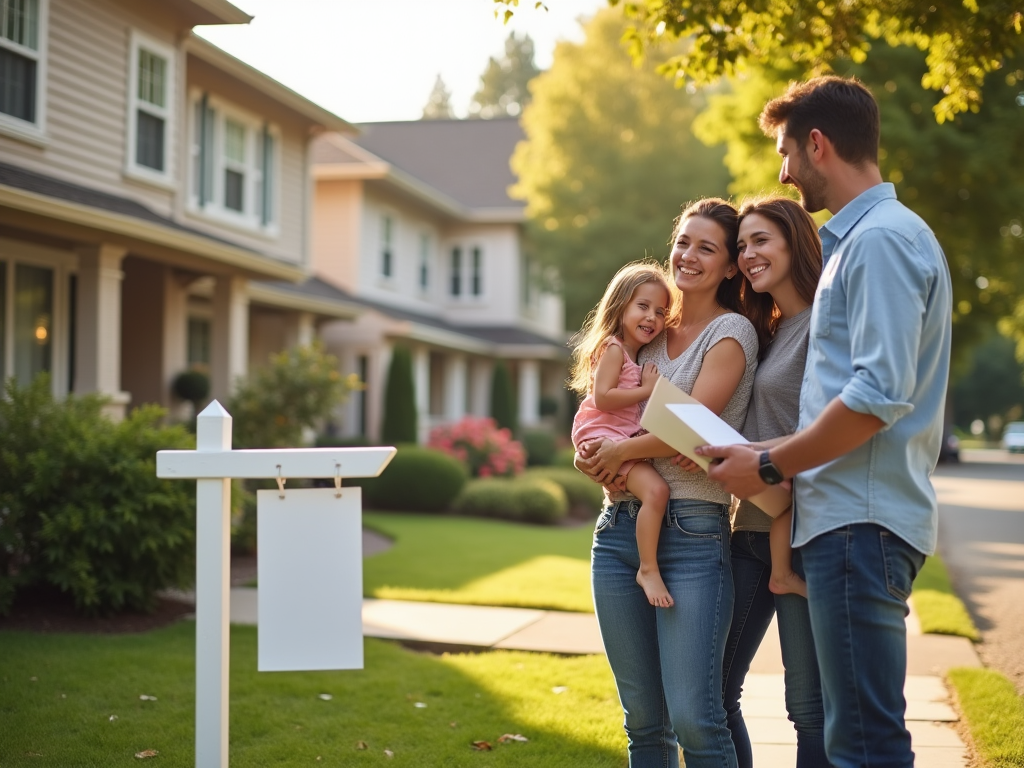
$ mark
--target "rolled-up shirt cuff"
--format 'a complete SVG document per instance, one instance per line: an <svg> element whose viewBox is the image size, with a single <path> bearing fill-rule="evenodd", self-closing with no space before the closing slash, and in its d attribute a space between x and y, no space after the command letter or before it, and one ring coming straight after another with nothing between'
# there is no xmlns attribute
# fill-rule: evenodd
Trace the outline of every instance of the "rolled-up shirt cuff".
<svg viewBox="0 0 1024 768"><path fill-rule="evenodd" d="M911 403L892 400L860 379L854 378L847 383L839 395L840 400L849 408L854 411L875 416L884 422L886 430L901 418L912 411L915 407Z"/></svg>

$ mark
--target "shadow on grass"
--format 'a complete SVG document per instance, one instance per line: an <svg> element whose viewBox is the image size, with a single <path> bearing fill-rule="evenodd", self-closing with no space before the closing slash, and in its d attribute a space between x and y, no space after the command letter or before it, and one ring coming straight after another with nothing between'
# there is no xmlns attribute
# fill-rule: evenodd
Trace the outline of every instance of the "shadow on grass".
<svg viewBox="0 0 1024 768"><path fill-rule="evenodd" d="M346 672L256 673L256 629L232 627L231 766L341 766L380 763L415 766L621 766L625 760L621 715L604 657L563 658L516 652L435 656L416 653L384 641L366 640L366 669ZM158 749L160 766L193 765L194 623L184 623L142 635L98 636L0 632L0 764L7 766L137 766L136 751ZM522 733L528 743L497 744L503 733ZM495 745L492 752L474 753L470 744L481 739ZM155 696L157 701L140 701L140 695ZM551 690L560 685L568 689L559 695Z"/></svg>

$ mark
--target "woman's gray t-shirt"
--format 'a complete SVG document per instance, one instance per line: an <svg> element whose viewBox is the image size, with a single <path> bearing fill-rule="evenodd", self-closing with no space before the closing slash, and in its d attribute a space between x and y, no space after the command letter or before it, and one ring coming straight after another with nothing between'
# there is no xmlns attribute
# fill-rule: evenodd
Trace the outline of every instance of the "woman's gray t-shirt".
<svg viewBox="0 0 1024 768"><path fill-rule="evenodd" d="M758 366L754 380L753 390L742 433L752 443L795 433L798 424L800 392L805 367L811 311L809 307L796 315L781 321L771 341L767 354ZM769 531L772 518L748 501L740 501L733 522L733 530Z"/></svg>
<svg viewBox="0 0 1024 768"><path fill-rule="evenodd" d="M758 343L755 330L748 319L736 313L729 313L713 319L697 338L675 359L668 357L666 332L661 334L639 351L638 363L654 363L658 368L659 374L690 395L700 372L704 357L711 348L724 339L734 338L743 349L746 362L745 371L732 397L721 414L721 418L736 430L740 429L744 421L757 367ZM671 459L652 459L652 464L669 485L671 499L693 499L728 504L732 498L716 483L709 480L704 472L688 473L671 463ZM630 498L630 494L613 494L612 500Z"/></svg>

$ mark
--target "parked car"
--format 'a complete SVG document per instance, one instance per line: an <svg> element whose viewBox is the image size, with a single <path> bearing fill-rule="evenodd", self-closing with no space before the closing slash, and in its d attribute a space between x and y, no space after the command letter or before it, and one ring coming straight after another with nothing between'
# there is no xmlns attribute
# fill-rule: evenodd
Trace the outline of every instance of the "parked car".
<svg viewBox="0 0 1024 768"><path fill-rule="evenodd" d="M1011 422L1005 427L1001 443L1001 447L1005 450L1011 453L1024 453L1024 421L1018 421L1016 422Z"/></svg>
<svg viewBox="0 0 1024 768"><path fill-rule="evenodd" d="M939 462L957 463L960 459L959 446L959 440L956 435L947 429L943 433L942 442L938 459Z"/></svg>

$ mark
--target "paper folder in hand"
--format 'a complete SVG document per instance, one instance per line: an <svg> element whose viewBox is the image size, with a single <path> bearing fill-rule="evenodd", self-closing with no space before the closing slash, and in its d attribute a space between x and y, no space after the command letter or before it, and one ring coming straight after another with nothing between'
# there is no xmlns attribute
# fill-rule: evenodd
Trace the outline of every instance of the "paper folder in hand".
<svg viewBox="0 0 1024 768"><path fill-rule="evenodd" d="M662 377L657 382L641 419L641 426L679 452L706 470L710 463L710 459L697 455L694 448L705 445L745 444L749 441L701 403ZM771 486L749 500L772 517L777 517L792 504L790 491L776 486Z"/></svg>

